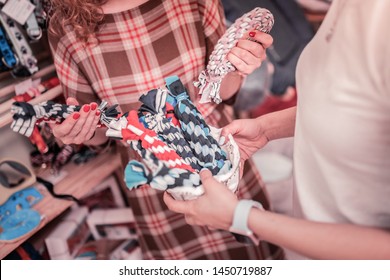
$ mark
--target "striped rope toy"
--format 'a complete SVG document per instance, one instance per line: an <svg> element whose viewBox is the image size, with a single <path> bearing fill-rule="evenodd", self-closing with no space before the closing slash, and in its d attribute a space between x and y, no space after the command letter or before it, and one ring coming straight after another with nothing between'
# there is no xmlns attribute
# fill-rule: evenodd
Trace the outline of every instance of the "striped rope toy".
<svg viewBox="0 0 390 280"><path fill-rule="evenodd" d="M179 120L182 130L183 135L187 140L195 155L199 160L203 167L209 169L213 175L217 175L222 168L227 164L226 169L230 167L226 157L226 153L221 148L217 141L211 134L211 130L196 107L189 98L184 86L176 76L166 78L167 86L171 96L175 97L176 103L174 110L175 114Z"/></svg>
<svg viewBox="0 0 390 280"><path fill-rule="evenodd" d="M201 98L200 103L206 103L212 100L217 104L222 101L219 94L221 82L227 73L237 70L227 59L226 56L234 46L236 46L238 40L242 38L245 33L251 30L258 30L265 33L269 33L273 26L274 22L273 15L266 9L258 7L238 18L233 25L229 27L222 37L218 41L214 49L209 58L209 62L206 69L199 74L198 81L194 82L194 85L200 89Z"/></svg>
<svg viewBox="0 0 390 280"><path fill-rule="evenodd" d="M52 101L48 101L33 105L27 102L14 102L11 107L11 111L13 119L11 126L12 130L28 137L30 137L33 132L35 125L41 121L61 123L63 121L71 114L80 110L81 106L60 104ZM117 105L112 106L107 108L107 102L102 102L98 108L102 113L100 119L100 123L106 123L113 118L115 118L119 113L116 109Z"/></svg>
<svg viewBox="0 0 390 280"><path fill-rule="evenodd" d="M153 130L161 138L166 142L169 147L176 151L178 155L180 155L187 164L191 165L192 168L196 170L200 170L201 166L198 158L194 154L183 135L178 125L175 121L174 116L168 117L166 107L169 107L170 103L166 104L168 97L168 91L164 89L156 89L148 92L147 94L140 97L140 101L143 103L138 111L144 116L141 116L142 121L146 126L148 128ZM174 108L171 104L171 110Z"/></svg>
<svg viewBox="0 0 390 280"><path fill-rule="evenodd" d="M142 163L134 160L130 161L125 170L125 181L129 189L137 188L148 183L152 188L169 192L175 199L184 200L193 199L203 194L203 190L198 173L204 168L211 170L218 181L225 183L230 190L234 192L238 187L239 161L239 151L231 136L229 141L221 147L218 143L220 130L208 126L201 115L189 99L187 92L177 76L166 78L167 89L157 89L149 91L146 95L141 96L140 101L144 102L137 112L133 111L125 114L118 119L112 119L107 125L108 129L107 136L125 140L142 157ZM166 108L174 109L174 116L169 113Z"/></svg>

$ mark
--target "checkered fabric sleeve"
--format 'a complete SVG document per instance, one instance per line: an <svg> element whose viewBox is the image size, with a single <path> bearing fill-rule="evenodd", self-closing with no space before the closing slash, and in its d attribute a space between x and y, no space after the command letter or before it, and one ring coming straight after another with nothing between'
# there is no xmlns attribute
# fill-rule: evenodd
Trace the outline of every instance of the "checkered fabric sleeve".
<svg viewBox="0 0 390 280"><path fill-rule="evenodd" d="M53 54L54 65L55 65L57 74L63 89L63 94L65 98L72 97L76 98L80 104L83 104L100 101L94 92L89 82L83 73L79 63L77 63L75 56L77 53L78 49L83 47L80 43L76 43L71 46L65 44L53 35L49 33L49 42L51 42L50 47Z"/></svg>
<svg viewBox="0 0 390 280"><path fill-rule="evenodd" d="M205 65L207 65L209 58L213 51L215 46L219 39L224 33L226 31L225 18L223 8L223 6L218 4L218 1L212 1L204 0L199 2L199 13L200 13L204 30L206 47L206 57ZM216 107L216 104L212 103L203 104L199 104L200 96L198 93L194 99L201 114L205 117L209 116Z"/></svg>

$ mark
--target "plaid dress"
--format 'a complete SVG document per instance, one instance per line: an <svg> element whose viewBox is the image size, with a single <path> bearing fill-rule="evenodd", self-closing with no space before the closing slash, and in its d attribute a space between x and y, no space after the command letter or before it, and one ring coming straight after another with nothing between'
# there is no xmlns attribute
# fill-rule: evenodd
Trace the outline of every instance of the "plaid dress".
<svg viewBox="0 0 390 280"><path fill-rule="evenodd" d="M206 66L208 57L217 41L225 30L223 9L218 1L202 0L151 0L137 7L123 12L105 15L97 33L98 44L86 46L76 39L75 34L71 29L61 38L49 37L58 76L63 86L65 97L75 97L82 103L103 99L112 104L119 104L123 112L138 108L140 104L137 98L151 89L164 86L164 78L176 74L186 86L193 101L199 100L192 83ZM260 246L248 246L236 241L231 233L223 231L213 230L203 227L187 225L183 216L168 210L162 199L163 193L145 185L138 189L126 192L135 217L144 259L268 259L281 258L283 254L279 248L263 241ZM238 197L249 198L261 201L265 208L269 207L261 179L252 162L248 161L245 167L244 175L239 188ZM197 104L207 123L217 127L221 127L231 122L233 114L232 108L225 104L209 104Z"/></svg>

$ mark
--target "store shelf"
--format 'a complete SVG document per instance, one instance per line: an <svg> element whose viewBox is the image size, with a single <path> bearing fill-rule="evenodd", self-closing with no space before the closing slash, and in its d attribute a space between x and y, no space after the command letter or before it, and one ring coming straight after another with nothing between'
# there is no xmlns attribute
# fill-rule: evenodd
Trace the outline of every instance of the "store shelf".
<svg viewBox="0 0 390 280"><path fill-rule="evenodd" d="M71 194L77 198L81 198L108 176L119 171L121 166L120 156L118 154L106 153L93 159L89 162L83 165L78 165L71 163L64 167L63 171L69 175L55 184L55 192L61 194ZM53 198L47 190L43 190L44 199L32 208L36 210L44 217L39 227L22 238L13 243L3 242L0 241L0 259L2 259L51 221L63 212L75 202ZM46 180L52 176L49 171L46 171L38 175Z"/></svg>
<svg viewBox="0 0 390 280"><path fill-rule="evenodd" d="M0 104L0 116L0 128L1 128L10 124L11 124L12 120L12 115L10 111L12 103L15 101L13 99ZM50 100L62 94L62 89L61 85L59 85L38 96L30 101L29 102L29 103L34 105L39 103L42 102Z"/></svg>
<svg viewBox="0 0 390 280"><path fill-rule="evenodd" d="M1 87L0 92L0 98L6 97L7 96L11 94L15 91L15 85L24 81L25 80L30 79L34 80L36 79L45 77L47 75L56 73L55 72L55 68L54 64L49 64L40 70L30 77L25 78L23 79L19 79L15 81L14 81L8 85L4 86Z"/></svg>

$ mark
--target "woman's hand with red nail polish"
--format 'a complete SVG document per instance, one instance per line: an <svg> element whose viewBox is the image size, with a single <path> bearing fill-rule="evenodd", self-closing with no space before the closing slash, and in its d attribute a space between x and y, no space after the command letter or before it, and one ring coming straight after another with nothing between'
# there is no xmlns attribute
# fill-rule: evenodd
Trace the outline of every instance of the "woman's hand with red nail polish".
<svg viewBox="0 0 390 280"><path fill-rule="evenodd" d="M239 74L243 75L247 75L251 74L254 70L261 66L262 61L264 61L266 57L266 49L272 45L273 39L271 35L259 31L253 30L243 36L243 38L238 41L236 46L233 48L231 50L227 56L227 58L236 68Z"/></svg>
<svg viewBox="0 0 390 280"><path fill-rule="evenodd" d="M81 144L91 139L94 134L98 124L100 117L98 109L97 103L93 102L90 104L86 104L82 106L79 112L76 112L70 115L65 121L60 124L56 124L52 126L53 135L60 140L65 144ZM67 98L67 105L79 105L76 99L72 98Z"/></svg>

